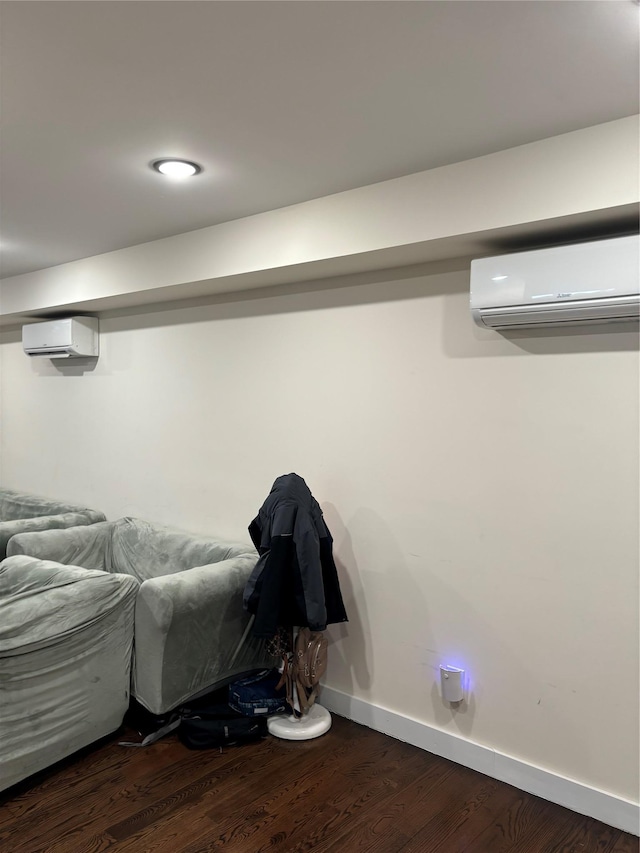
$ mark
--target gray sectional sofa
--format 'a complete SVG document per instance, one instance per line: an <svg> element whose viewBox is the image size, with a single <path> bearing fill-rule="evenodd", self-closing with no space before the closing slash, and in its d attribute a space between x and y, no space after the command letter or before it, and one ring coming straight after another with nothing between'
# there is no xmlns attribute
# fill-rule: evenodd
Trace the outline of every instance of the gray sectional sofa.
<svg viewBox="0 0 640 853"><path fill-rule="evenodd" d="M24 556L13 556L0 563L0 791L120 728L129 703L130 675L134 628L134 609L139 583L131 576L92 571Z"/></svg>
<svg viewBox="0 0 640 853"><path fill-rule="evenodd" d="M53 500L22 492L0 488L0 560L6 555L6 546L11 536L22 532L87 525L105 521L105 515L101 512L77 505Z"/></svg>
<svg viewBox="0 0 640 853"><path fill-rule="evenodd" d="M242 597L245 584L257 560L257 555L252 546L221 541L215 538L193 535L134 518L123 518L113 522L104 522L81 527L24 533L12 536L7 554L30 556L108 573L119 573L131 576L139 585L135 613L135 644L132 685L132 693L141 704L154 714L163 714L198 694L222 685L246 671L273 665L273 658L265 653L262 642L249 635L250 618L243 608Z"/></svg>

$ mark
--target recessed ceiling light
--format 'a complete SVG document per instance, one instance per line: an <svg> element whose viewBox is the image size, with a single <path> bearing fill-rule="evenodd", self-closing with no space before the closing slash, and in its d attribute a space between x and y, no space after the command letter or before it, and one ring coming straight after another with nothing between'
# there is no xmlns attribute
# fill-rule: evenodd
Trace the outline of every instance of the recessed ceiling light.
<svg viewBox="0 0 640 853"><path fill-rule="evenodd" d="M166 176L174 178L183 178L195 175L202 172L202 167L197 163L184 160L169 158L163 158L154 161L151 165L154 170Z"/></svg>

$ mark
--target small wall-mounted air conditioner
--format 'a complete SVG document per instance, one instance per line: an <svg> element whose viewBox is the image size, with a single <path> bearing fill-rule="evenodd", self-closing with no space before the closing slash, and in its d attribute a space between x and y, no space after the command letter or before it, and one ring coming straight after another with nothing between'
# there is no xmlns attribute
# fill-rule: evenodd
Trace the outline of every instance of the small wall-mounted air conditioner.
<svg viewBox="0 0 640 853"><path fill-rule="evenodd" d="M82 316L74 316L33 323L22 327L22 340L25 353L32 357L62 358L83 357L97 357L99 353L99 318Z"/></svg>
<svg viewBox="0 0 640 853"><path fill-rule="evenodd" d="M568 324L638 320L640 315L640 237L633 235L623 237L479 259L471 261L471 312L476 323L484 328L503 329Z"/></svg>

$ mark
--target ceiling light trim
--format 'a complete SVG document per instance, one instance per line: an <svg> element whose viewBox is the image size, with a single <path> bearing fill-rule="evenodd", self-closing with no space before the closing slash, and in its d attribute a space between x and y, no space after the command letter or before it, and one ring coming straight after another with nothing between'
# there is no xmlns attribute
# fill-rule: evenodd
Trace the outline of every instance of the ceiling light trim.
<svg viewBox="0 0 640 853"><path fill-rule="evenodd" d="M150 165L153 170L166 177L191 177L199 174L203 172L203 167L198 163L180 158L170 157L164 157L153 160ZM162 167L168 164L179 164L180 166L189 167L194 170L191 172L185 171L181 174L177 173L172 175L170 172L163 171Z"/></svg>

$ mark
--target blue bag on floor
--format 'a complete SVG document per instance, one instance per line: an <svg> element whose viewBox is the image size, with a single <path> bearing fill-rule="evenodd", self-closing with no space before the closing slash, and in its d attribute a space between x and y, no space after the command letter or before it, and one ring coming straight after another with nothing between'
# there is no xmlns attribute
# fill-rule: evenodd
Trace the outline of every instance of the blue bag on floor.
<svg viewBox="0 0 640 853"><path fill-rule="evenodd" d="M234 710L247 717L266 716L282 713L291 713L291 709L287 702L285 685L277 689L282 674L275 669L258 671L229 685L228 705Z"/></svg>

